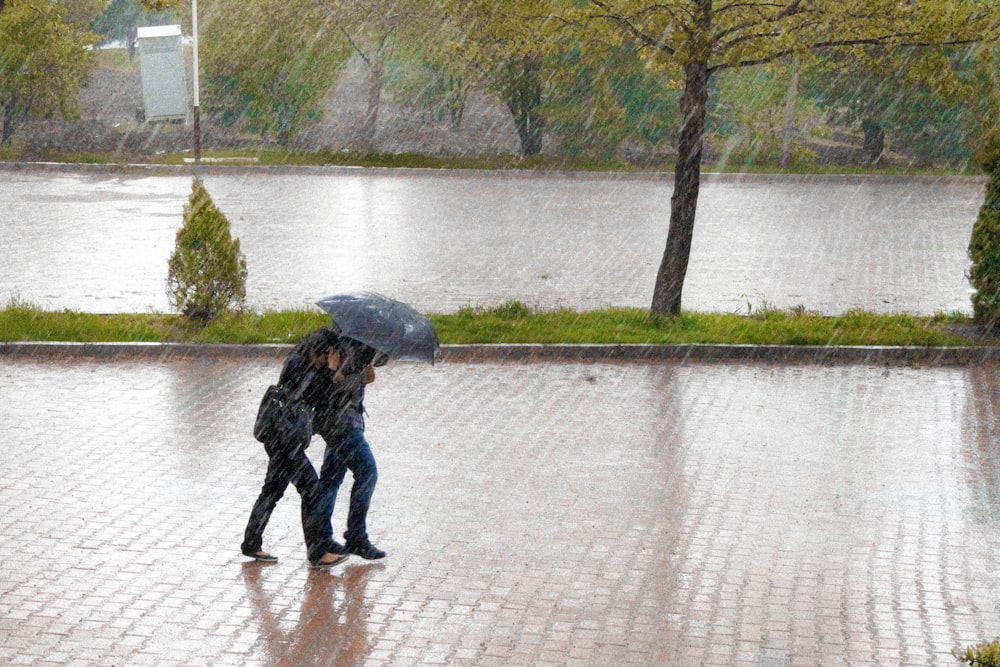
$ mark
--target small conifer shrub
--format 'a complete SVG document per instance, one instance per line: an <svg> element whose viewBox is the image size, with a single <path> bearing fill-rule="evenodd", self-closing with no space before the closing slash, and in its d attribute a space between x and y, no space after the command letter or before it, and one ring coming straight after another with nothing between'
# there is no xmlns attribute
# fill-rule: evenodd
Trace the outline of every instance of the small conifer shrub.
<svg viewBox="0 0 1000 667"><path fill-rule="evenodd" d="M989 175L985 199L973 228L969 249L969 256L972 263L969 275L969 279L974 289L972 300L975 321L986 328L989 333L997 333L1000 329L1000 126L984 134L983 141L976 153L977 162Z"/></svg>
<svg viewBox="0 0 1000 667"><path fill-rule="evenodd" d="M189 202L184 206L184 221L176 236L175 248L169 260L167 286L168 296L173 307L189 320L205 323L232 308L242 309L245 302L247 269L246 260L241 251L239 240L232 238L229 221L212 201L200 178L194 178Z"/></svg>

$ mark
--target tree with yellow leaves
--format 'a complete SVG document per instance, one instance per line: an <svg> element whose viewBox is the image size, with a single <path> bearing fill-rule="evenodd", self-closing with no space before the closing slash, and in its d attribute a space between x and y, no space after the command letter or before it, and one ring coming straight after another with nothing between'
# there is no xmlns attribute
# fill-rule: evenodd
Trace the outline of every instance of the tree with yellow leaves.
<svg viewBox="0 0 1000 667"><path fill-rule="evenodd" d="M721 70L771 63L794 55L805 62L816 53L879 46L889 55L901 49L916 49L912 67L924 76L933 77L940 73L941 49L950 45L996 42L1000 34L1000 3L972 0L700 0L590 0L572 3L562 14L567 23L602 32L610 45L626 40L640 43L654 65L667 73L682 92L680 107L682 119L666 247L656 277L650 312L674 317L680 313L682 291L690 255L701 177L701 167L710 79Z"/></svg>

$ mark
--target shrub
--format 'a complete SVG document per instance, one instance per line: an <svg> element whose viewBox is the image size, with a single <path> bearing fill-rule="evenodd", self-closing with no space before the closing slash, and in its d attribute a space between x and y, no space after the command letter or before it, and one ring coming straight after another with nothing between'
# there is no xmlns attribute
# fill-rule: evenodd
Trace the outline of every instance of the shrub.
<svg viewBox="0 0 1000 667"><path fill-rule="evenodd" d="M975 321L995 333L1000 327L1000 127L984 135L984 140L977 152L977 162L990 173L986 189L985 201L975 222L969 247L969 255L972 263L969 279L975 291L972 296Z"/></svg>
<svg viewBox="0 0 1000 667"><path fill-rule="evenodd" d="M175 249L170 258L167 283L170 302L185 318L204 324L235 306L241 310L245 300L245 286L247 274L246 260L240 249L239 239L232 239L229 221L213 203L201 179L195 177L189 202L184 208L184 222L176 237Z"/></svg>
<svg viewBox="0 0 1000 667"><path fill-rule="evenodd" d="M953 654L960 662L967 663L972 667L1000 667L1000 640L994 640L988 643L982 643L975 646L968 647L963 651L953 650Z"/></svg>

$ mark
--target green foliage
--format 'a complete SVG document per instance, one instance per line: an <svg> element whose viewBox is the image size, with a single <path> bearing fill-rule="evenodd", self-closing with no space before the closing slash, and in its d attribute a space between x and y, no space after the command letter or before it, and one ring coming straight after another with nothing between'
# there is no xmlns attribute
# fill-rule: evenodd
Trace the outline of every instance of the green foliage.
<svg viewBox="0 0 1000 667"><path fill-rule="evenodd" d="M918 56L917 50L870 47L862 51L846 52L827 51L805 71L804 94L832 112L846 109L864 130L885 132L893 143L919 155L926 162L941 161L956 165L969 159L967 135L985 113L980 107L985 90L973 80L980 75L978 62L989 49L969 48L952 48Z"/></svg>
<svg viewBox="0 0 1000 667"><path fill-rule="evenodd" d="M433 60L421 48L414 53L391 59L387 65L386 88L393 99L403 106L414 106L426 111L429 117L437 122L447 120L454 130L460 127L471 88L469 79L460 68L451 67L442 60Z"/></svg>
<svg viewBox="0 0 1000 667"><path fill-rule="evenodd" d="M169 10L154 12L148 10L136 0L111 0L106 10L93 20L91 27L93 31L103 36L106 41L122 41L131 42L135 37L135 29L140 26L166 24L172 19L173 12ZM132 53L132 47L129 43L129 52Z"/></svg>
<svg viewBox="0 0 1000 667"><path fill-rule="evenodd" d="M713 80L710 90L707 132L709 140L720 151L722 164L741 166L775 164L779 161L783 138L785 105L791 74L790 68L783 66L764 66L721 71ZM801 95L796 104L794 125L800 135L822 135L828 130L820 109ZM809 161L814 155L806 149L793 144L792 162L800 164Z"/></svg>
<svg viewBox="0 0 1000 667"><path fill-rule="evenodd" d="M630 140L652 147L660 147L675 138L678 128L678 94L667 87L658 73L648 68L635 45L610 46L598 51L579 45L563 53L551 57L551 87L544 105L544 112L553 133L562 143L563 150L572 158L588 156L610 160L625 140Z"/></svg>
<svg viewBox="0 0 1000 667"><path fill-rule="evenodd" d="M955 649L951 652L960 662L967 663L972 667L1000 667L1000 640L994 640L987 643L981 643L974 646L967 647L963 652Z"/></svg>
<svg viewBox="0 0 1000 667"><path fill-rule="evenodd" d="M321 103L337 79L338 73L350 54L350 47L322 9L316 6L307 7L293 3L273 3L266 0L217 0L205 20L201 61L209 91L205 96L203 110L224 125L259 134L264 141L274 141L286 147L305 121L319 119Z"/></svg>
<svg viewBox="0 0 1000 667"><path fill-rule="evenodd" d="M169 260L168 295L173 306L189 320L204 323L219 316L235 305L242 309L245 298L245 285L247 274L246 260L241 251L239 240L231 237L229 221L213 203L201 180L197 178L193 181L192 193L184 211L184 222L176 237L176 247Z"/></svg>
<svg viewBox="0 0 1000 667"><path fill-rule="evenodd" d="M981 164L991 170L986 189L985 201L974 224L969 247L969 256L972 263L969 278L974 290L972 297L975 320L992 331L1000 330L1000 131L995 130L987 134L978 154Z"/></svg>
<svg viewBox="0 0 1000 667"><path fill-rule="evenodd" d="M1000 328L1000 124L983 132L976 154L977 161L990 175L986 188L985 199L973 228L969 249L969 256L972 263L969 278L975 291L971 297L976 321L994 331Z"/></svg>
<svg viewBox="0 0 1000 667"><path fill-rule="evenodd" d="M177 11L183 6L187 5L187 0L138 0L139 4L149 12L154 13L172 11Z"/></svg>
<svg viewBox="0 0 1000 667"><path fill-rule="evenodd" d="M554 73L549 60L551 56L563 53L573 44L573 38L559 29L552 12L556 3L533 0L509 0L499 4L490 0L439 0L436 10L442 18L441 38L435 47L440 53L439 57L459 66L484 89L498 97L510 112L520 141L522 156L540 155L548 122L543 107L551 88Z"/></svg>
<svg viewBox="0 0 1000 667"><path fill-rule="evenodd" d="M979 138L979 143L974 154L978 165L987 173L994 174L1000 169L1000 118L998 118L994 126L982 131Z"/></svg>
<svg viewBox="0 0 1000 667"><path fill-rule="evenodd" d="M86 83L94 64L93 54L84 48L97 40L80 25L94 17L83 15L91 3L82 2L71 9L56 0L7 0L0 14L0 144L9 144L17 127L24 119L56 116L75 117L79 112L78 96L81 86Z"/></svg>

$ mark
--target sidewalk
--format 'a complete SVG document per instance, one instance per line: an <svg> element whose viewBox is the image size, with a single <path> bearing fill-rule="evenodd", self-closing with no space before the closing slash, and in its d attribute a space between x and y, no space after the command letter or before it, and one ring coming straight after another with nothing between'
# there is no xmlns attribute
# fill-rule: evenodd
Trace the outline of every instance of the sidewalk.
<svg viewBox="0 0 1000 667"><path fill-rule="evenodd" d="M354 559L331 572L309 570L304 559L294 491L280 503L265 542L282 560L274 566L247 563L237 552L243 525L263 476L264 453L248 434L258 398L278 372L280 349L250 354L88 356L77 354L0 354L0 419L7 427L0 463L6 472L0 493L0 664L63 665L803 665L951 665L951 649L1000 636L997 497L1000 365L823 364L653 359L508 360L454 355L433 368L408 364L386 366L369 396L369 432L381 473L370 520L371 537L391 555L376 565ZM334 517L339 531L344 521L342 502Z"/></svg>

